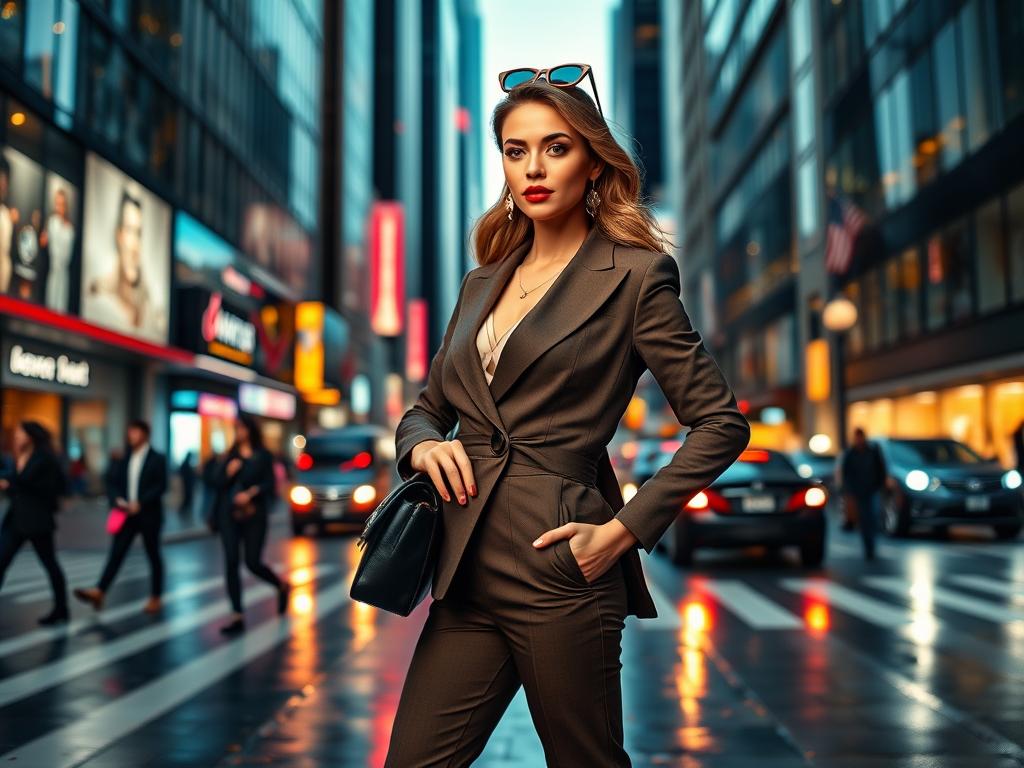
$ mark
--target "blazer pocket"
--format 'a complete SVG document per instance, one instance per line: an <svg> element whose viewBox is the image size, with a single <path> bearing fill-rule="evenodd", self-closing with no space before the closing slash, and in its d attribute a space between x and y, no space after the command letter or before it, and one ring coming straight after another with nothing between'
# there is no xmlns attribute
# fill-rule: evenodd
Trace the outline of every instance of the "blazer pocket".
<svg viewBox="0 0 1024 768"><path fill-rule="evenodd" d="M568 539L560 539L554 546L556 559L561 562L561 568L565 571L565 575L581 585L588 587L592 586L583 573L573 553ZM558 504L558 526L564 525L569 521L569 516L561 499L561 493Z"/></svg>

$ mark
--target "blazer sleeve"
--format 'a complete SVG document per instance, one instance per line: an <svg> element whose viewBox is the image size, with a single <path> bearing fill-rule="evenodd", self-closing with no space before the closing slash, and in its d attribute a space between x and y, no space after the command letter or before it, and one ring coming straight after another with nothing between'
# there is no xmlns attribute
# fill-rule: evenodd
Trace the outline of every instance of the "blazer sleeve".
<svg viewBox="0 0 1024 768"><path fill-rule="evenodd" d="M442 390L442 371L451 338L459 317L468 275L463 277L457 302L450 319L440 347L432 359L426 384L418 394L415 402L405 413L396 428L396 470L403 481L416 473L411 464L411 451L417 444L426 440L444 441L458 418L458 414L445 397Z"/></svg>
<svg viewBox="0 0 1024 768"><path fill-rule="evenodd" d="M642 281L634 317L633 347L643 364L651 370L681 425L689 427L689 432L669 463L656 472L615 515L638 539L641 546L649 553L689 500L706 487L733 463L749 442L750 426L738 408L733 393L716 363L706 349L699 334L692 326L680 298L680 279L678 265L671 256L660 252L651 262Z"/></svg>

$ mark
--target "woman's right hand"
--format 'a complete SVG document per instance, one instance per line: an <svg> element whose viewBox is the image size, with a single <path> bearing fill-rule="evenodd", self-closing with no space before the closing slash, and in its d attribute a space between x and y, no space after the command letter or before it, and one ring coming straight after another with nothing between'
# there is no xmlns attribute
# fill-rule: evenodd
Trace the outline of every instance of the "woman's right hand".
<svg viewBox="0 0 1024 768"><path fill-rule="evenodd" d="M444 479L446 476L461 505L467 504L467 487L470 494L475 497L477 492L472 465L461 442L457 438L450 441L427 440L416 444L411 451L410 464L414 470L424 471L429 475L438 491L445 501L451 501Z"/></svg>

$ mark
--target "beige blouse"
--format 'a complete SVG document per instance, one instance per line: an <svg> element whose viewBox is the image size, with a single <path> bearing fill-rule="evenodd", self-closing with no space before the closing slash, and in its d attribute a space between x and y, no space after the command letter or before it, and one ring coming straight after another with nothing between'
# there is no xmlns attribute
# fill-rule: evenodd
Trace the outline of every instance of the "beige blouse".
<svg viewBox="0 0 1024 768"><path fill-rule="evenodd" d="M493 321L494 314L492 310L488 315L478 334L476 343L488 385L491 383L503 348L514 330L523 319L522 317L506 331L500 339L495 338L495 331Z"/></svg>

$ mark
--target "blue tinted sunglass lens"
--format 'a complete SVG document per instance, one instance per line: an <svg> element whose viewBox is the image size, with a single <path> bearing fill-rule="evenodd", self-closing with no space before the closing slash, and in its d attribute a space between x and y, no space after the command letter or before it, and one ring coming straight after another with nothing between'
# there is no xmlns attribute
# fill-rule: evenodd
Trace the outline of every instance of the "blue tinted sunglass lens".
<svg viewBox="0 0 1024 768"><path fill-rule="evenodd" d="M505 77L503 85L507 89L511 89L523 84L533 79L535 75L534 71L526 70L519 70L508 73Z"/></svg>
<svg viewBox="0 0 1024 768"><path fill-rule="evenodd" d="M569 84L577 82L583 76L583 68L578 66L560 66L550 71L548 74L549 81L553 84Z"/></svg>

